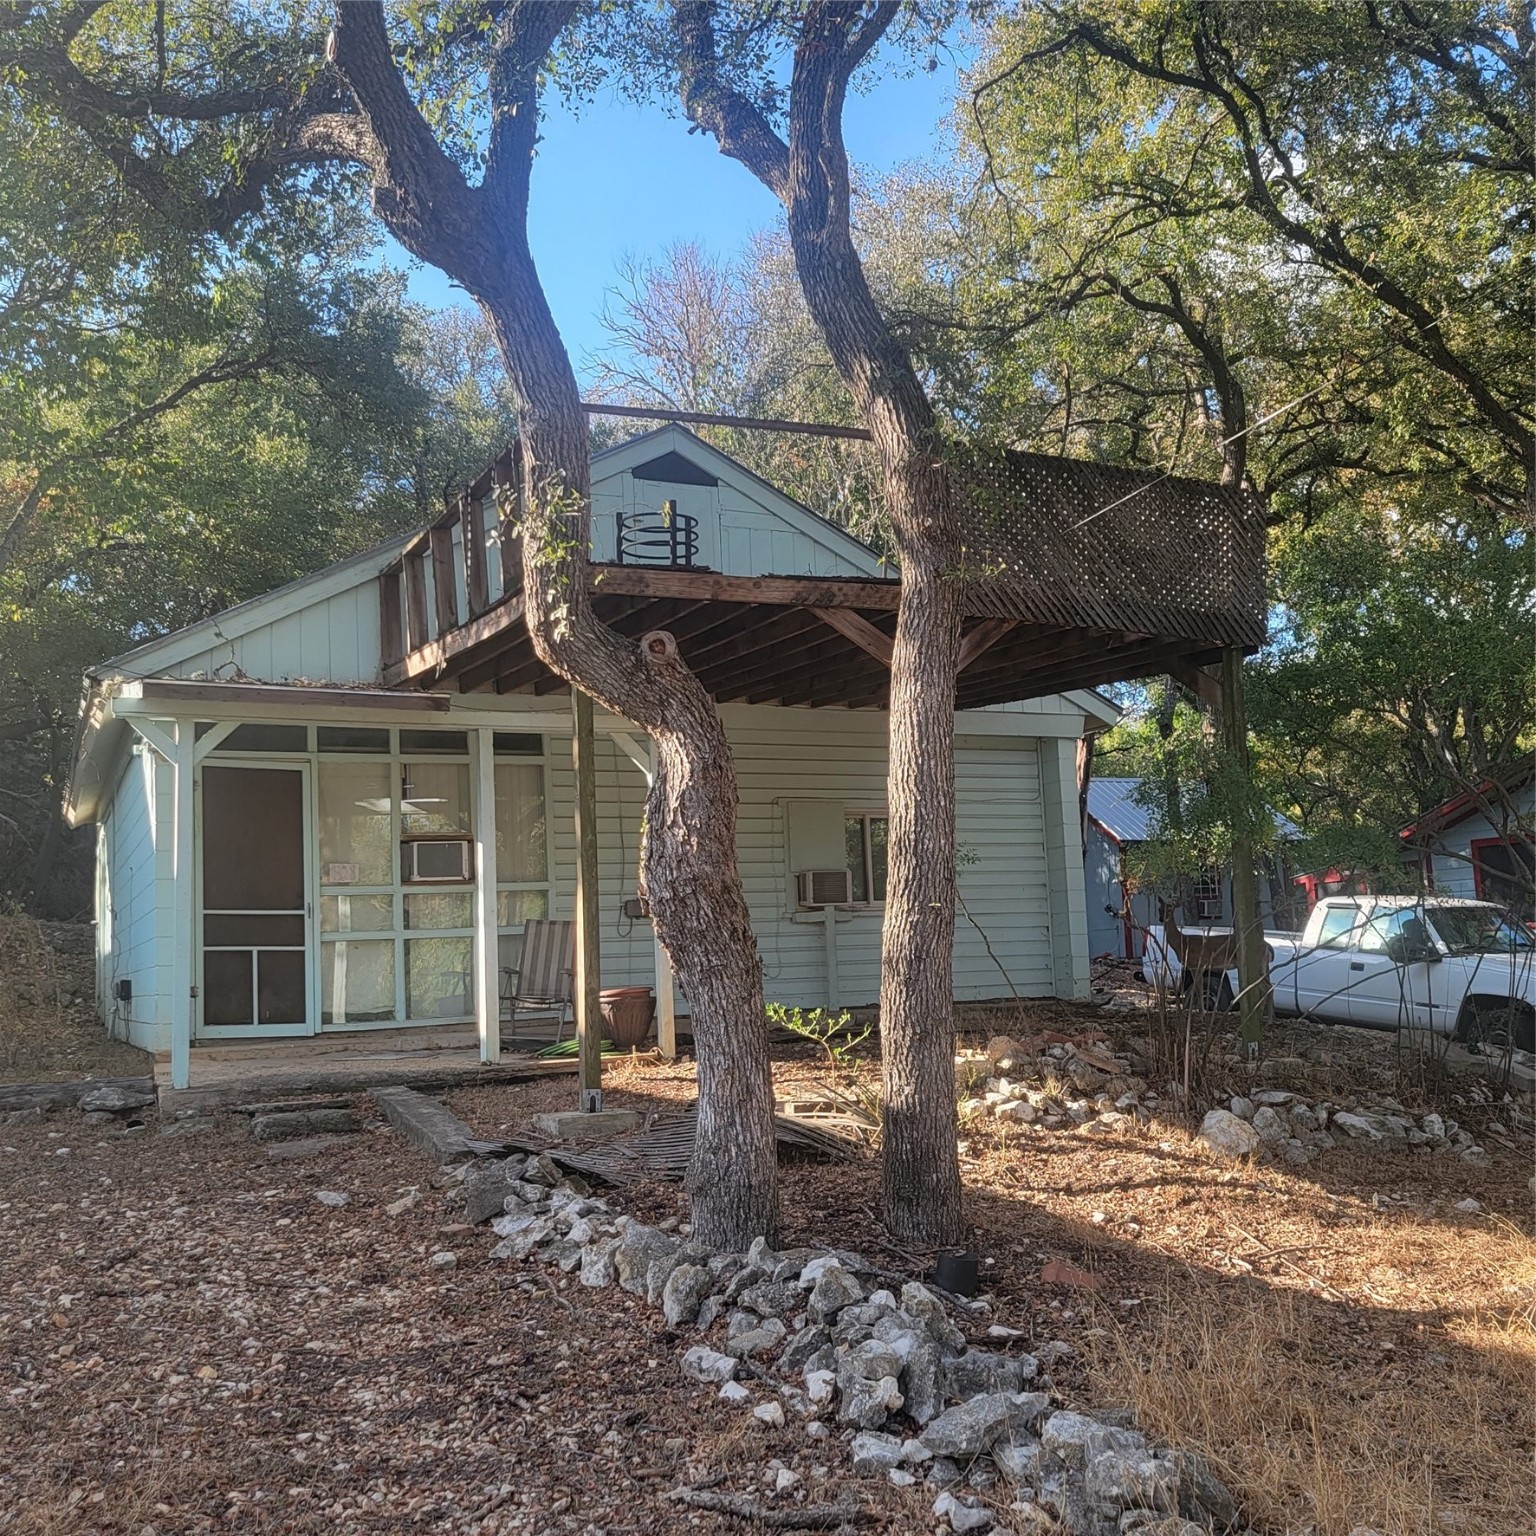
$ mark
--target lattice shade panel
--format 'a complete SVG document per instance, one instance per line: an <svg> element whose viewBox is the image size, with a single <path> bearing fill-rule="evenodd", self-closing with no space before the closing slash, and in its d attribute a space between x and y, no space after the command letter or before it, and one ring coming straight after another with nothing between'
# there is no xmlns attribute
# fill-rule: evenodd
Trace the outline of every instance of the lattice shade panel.
<svg viewBox="0 0 1536 1536"><path fill-rule="evenodd" d="M1217 645L1258 646L1265 640L1264 521L1258 501L1246 492L1208 482L1018 451L974 457L955 471L967 509L965 567L970 576L967 611L1037 623L1181 638Z"/></svg>

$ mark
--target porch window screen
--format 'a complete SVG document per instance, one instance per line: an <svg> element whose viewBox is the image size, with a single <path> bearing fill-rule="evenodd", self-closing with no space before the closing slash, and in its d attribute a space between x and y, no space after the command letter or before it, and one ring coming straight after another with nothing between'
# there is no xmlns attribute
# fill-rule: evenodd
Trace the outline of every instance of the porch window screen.
<svg viewBox="0 0 1536 1536"><path fill-rule="evenodd" d="M503 738L498 735L498 751L513 751L521 760L498 759L495 765L496 811L495 837L498 884L497 912L499 963L503 968L516 967L520 953L522 928L525 921L550 917L550 872L544 761L527 759L528 737Z"/></svg>
<svg viewBox="0 0 1536 1536"><path fill-rule="evenodd" d="M321 761L318 796L321 881L323 886L390 886L394 880L390 767L386 761Z"/></svg>
<svg viewBox="0 0 1536 1536"><path fill-rule="evenodd" d="M474 825L467 741L463 733L390 732L397 750L368 752L364 739L328 737L316 755L319 862L322 1025L467 1020L473 1015L473 883L433 885L406 882L400 848L412 838L469 838ZM499 752L495 770L498 909L503 964L513 964L523 921L549 915L551 902L544 760L529 751L543 739L516 735Z"/></svg>

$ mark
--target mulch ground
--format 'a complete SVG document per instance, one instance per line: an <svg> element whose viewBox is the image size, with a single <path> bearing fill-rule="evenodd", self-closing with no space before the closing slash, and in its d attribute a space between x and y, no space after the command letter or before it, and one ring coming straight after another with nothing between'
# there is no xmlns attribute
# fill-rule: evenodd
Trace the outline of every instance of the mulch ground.
<svg viewBox="0 0 1536 1536"><path fill-rule="evenodd" d="M487 1232L458 1230L420 1158L382 1128L300 1161L272 1161L233 1114L207 1134L184 1139L102 1133L70 1114L41 1125L0 1128L0 1530L9 1533L436 1532L631 1533L715 1526L716 1516L678 1510L665 1490L729 1473L731 1486L748 1489L775 1455L800 1468L814 1491L816 1461L798 1427L775 1432L682 1382L677 1361L684 1344L636 1299L489 1260ZM418 1186L423 1200L393 1219L382 1208ZM332 1210L315 1199L321 1189L349 1194L349 1205ZM454 1268L433 1266L442 1252L457 1256Z"/></svg>
<svg viewBox="0 0 1536 1536"><path fill-rule="evenodd" d="M657 1314L621 1292L590 1293L554 1272L490 1262L487 1232L462 1230L423 1161L385 1129L373 1129L302 1160L274 1160L233 1113L202 1135L121 1134L69 1115L0 1132L0 1532L60 1535L240 1532L648 1533L676 1528L752 1530L664 1498L679 1483L760 1492L778 1460L804 1479L785 1499L835 1498L848 1487L838 1446L763 1426L680 1379L678 1357L691 1340L665 1332ZM1534 1298L1527 1140L1487 1138L1493 1166L1339 1150L1300 1170L1213 1164L1178 1122L1114 1136L982 1124L965 1135L966 1221L1006 1324L1026 1330L1025 1348L1061 1340L1073 1350L1052 1372L1064 1401L1134 1408L1155 1432L1203 1446L1241 1491L1260 1530L1342 1536L1357 1522L1399 1536L1530 1533ZM891 1249L880 1226L878 1163L785 1165L783 1242L835 1242L912 1273L929 1257ZM570 1080L458 1091L453 1108L488 1135L570 1101ZM689 1069L641 1059L607 1067L610 1103L673 1107L693 1094ZM930 1530L932 1492L860 1486L878 1531ZM1337 1034L1320 1064L1339 1089L1352 1074L1386 1072L1370 1041ZM679 1187L651 1184L611 1197L649 1220L686 1214ZM776 1068L782 1092L809 1093L828 1070L808 1052L787 1051ZM1058 1258L1097 1277L1098 1289L1041 1282L1041 1267ZM1454 1113L1474 1130L1506 1109L1461 1105ZM1103 1024L1105 1013L1055 1009L1058 1026ZM383 1208L415 1187L422 1200L394 1218ZM339 1210L317 1201L322 1189L350 1196Z"/></svg>

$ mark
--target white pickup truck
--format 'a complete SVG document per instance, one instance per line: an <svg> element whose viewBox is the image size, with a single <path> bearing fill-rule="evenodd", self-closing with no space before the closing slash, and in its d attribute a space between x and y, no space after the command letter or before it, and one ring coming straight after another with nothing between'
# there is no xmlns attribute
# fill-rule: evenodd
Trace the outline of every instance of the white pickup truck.
<svg viewBox="0 0 1536 1536"><path fill-rule="evenodd" d="M1320 901L1302 933L1264 932L1276 1011L1365 1027L1429 1029L1474 1044L1536 1049L1536 936L1495 904L1435 897L1339 896ZM1150 930L1143 971L1154 984L1176 992L1189 984L1159 925ZM1235 969L1229 972L1219 1000L1226 1005L1239 985ZM1208 928L1190 931L1215 935L1230 929Z"/></svg>

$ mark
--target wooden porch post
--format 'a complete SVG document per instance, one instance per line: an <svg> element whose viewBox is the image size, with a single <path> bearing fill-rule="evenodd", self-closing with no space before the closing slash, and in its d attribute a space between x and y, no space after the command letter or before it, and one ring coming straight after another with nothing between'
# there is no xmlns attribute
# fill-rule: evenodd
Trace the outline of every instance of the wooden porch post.
<svg viewBox="0 0 1536 1536"><path fill-rule="evenodd" d="M599 914L599 885L593 705L590 697L573 686L573 763L575 778L575 828L577 844L575 916L576 951L575 1006L580 1059L580 1110L596 1112L602 1109L601 1052Z"/></svg>
<svg viewBox="0 0 1536 1536"><path fill-rule="evenodd" d="M475 1011L481 1063L499 1062L501 1055L498 913L494 733L488 726L474 729L476 777L475 792L475 849L477 880L475 919Z"/></svg>
<svg viewBox="0 0 1536 1536"><path fill-rule="evenodd" d="M173 883L172 978L170 1006L172 1087L180 1090L190 1086L190 1046L193 1020L194 952L194 804L195 724L188 719L177 723L174 756L172 761L174 798L172 858Z"/></svg>
<svg viewBox="0 0 1536 1536"><path fill-rule="evenodd" d="M1234 828L1232 855L1232 898L1234 927L1239 939L1238 959L1240 1040L1243 1058L1256 1062L1261 1048L1264 1020L1269 1004L1264 942L1260 925L1257 858L1252 829L1245 814L1238 815ZM1240 649L1229 648L1223 651L1221 681L1221 719L1224 747L1246 782L1251 774L1243 683L1243 658Z"/></svg>
<svg viewBox="0 0 1536 1536"><path fill-rule="evenodd" d="M657 1042L661 1056L667 1060L674 1060L677 1054L674 979L670 957L653 925L654 973L657 1002ZM650 770L647 775L647 786L654 783L657 750L653 739L649 745Z"/></svg>

